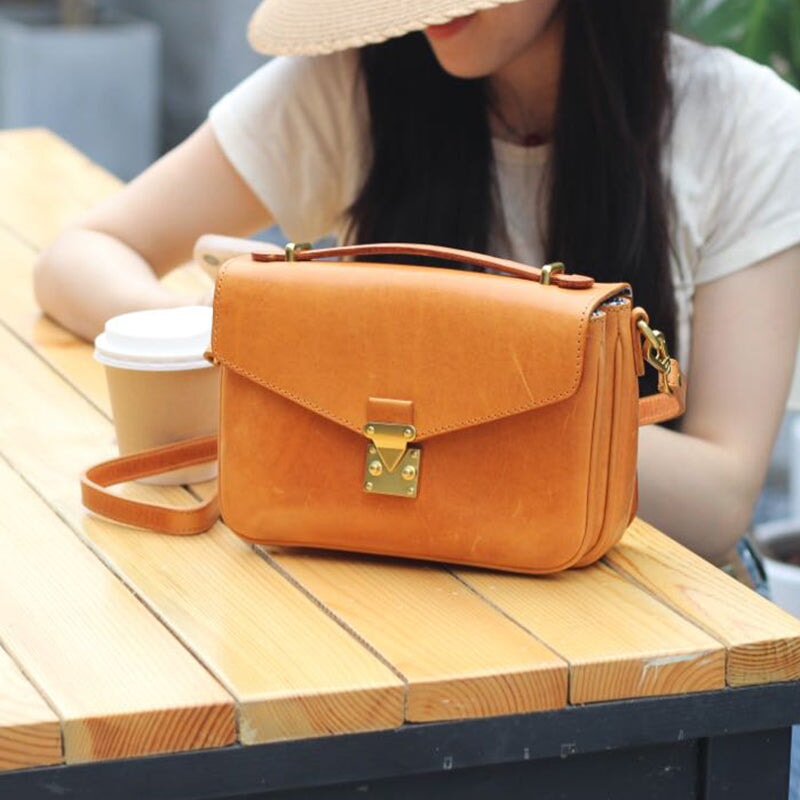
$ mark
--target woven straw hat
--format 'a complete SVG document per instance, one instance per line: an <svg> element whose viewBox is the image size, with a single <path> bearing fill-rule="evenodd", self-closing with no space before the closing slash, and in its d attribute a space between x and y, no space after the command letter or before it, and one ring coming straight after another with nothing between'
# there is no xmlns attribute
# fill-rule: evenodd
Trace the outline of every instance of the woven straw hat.
<svg viewBox="0 0 800 800"><path fill-rule="evenodd" d="M251 45L256 51L270 55L319 55L379 42L436 24L440 24L468 14L519 0L263 0L250 20L248 36Z"/></svg>

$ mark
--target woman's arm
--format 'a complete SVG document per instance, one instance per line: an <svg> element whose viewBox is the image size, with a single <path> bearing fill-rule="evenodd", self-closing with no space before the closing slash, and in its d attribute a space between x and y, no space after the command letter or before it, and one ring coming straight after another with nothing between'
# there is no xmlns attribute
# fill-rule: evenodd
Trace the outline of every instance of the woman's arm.
<svg viewBox="0 0 800 800"><path fill-rule="evenodd" d="M198 298L181 297L165 288L159 280L168 271L191 258L194 242L201 234L212 232L243 237L272 224L272 216L229 163L207 122L190 137L121 190L59 235L41 254L35 266L34 288L39 307L61 324L84 338L94 338L109 317L132 310L198 303Z"/></svg>
<svg viewBox="0 0 800 800"><path fill-rule="evenodd" d="M773 445L782 419L793 372L800 325L800 245L751 267L698 288L695 298L690 374L687 393L687 409L679 432L657 427L643 428L640 434L640 516L715 563L720 563L747 528L766 473Z"/></svg>

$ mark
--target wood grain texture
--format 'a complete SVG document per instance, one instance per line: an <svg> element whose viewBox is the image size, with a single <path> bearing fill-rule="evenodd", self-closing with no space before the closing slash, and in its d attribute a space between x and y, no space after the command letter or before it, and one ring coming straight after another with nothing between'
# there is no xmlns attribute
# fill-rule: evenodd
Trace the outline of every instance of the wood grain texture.
<svg viewBox="0 0 800 800"><path fill-rule="evenodd" d="M79 469L114 454L113 428L76 395L68 392L45 370L11 368L29 376L28 389L9 399L8 417L24 420L26 412L46 416L45 408L57 398L61 411L51 428L20 422L22 435L8 448L43 493L53 498L101 556L143 596L149 588L148 601L194 650L205 655L208 665L237 699L241 741L247 743L398 726L403 720L404 686L401 680L238 540L222 532L223 545L218 537L179 542L155 536L138 539L112 525L84 518L74 500ZM92 345L78 340L38 314L30 288L35 247L0 230L0 252L13 267L12 293L0 300L0 318L106 415L111 415L103 369L92 357ZM194 291L209 284L209 278L193 264L172 273L167 279L177 290ZM126 495L181 504L191 500L185 490L125 487ZM40 242L48 232L33 229L39 217L33 207L28 218L18 208L14 210L30 238ZM56 160L64 171L82 173L81 155L65 148ZM112 186L102 179L97 187L83 186L76 195L87 207ZM38 457L46 443L55 439L63 444L55 463L45 463ZM339 654L333 665L315 656L314 648ZM44 147L61 149L57 141L46 135L39 142ZM38 148L31 146L16 153L20 159L29 158ZM29 367L23 350L14 350ZM268 614L256 614L253 609L269 609Z"/></svg>
<svg viewBox="0 0 800 800"><path fill-rule="evenodd" d="M0 553L0 641L47 696L63 722L64 750L67 763L221 746L235 741L234 701L122 583L107 570L7 464L0 461Z"/></svg>
<svg viewBox="0 0 800 800"><path fill-rule="evenodd" d="M629 529L617 547L605 558L611 566L725 644L728 652L726 675L728 685L737 686L800 679L800 621L644 522L637 520Z"/></svg>
<svg viewBox="0 0 800 800"><path fill-rule="evenodd" d="M120 181L56 135L45 129L0 131L0 171L6 188L0 194L0 221L24 240L37 248L42 247L64 227L75 220L91 206L119 189Z"/></svg>
<svg viewBox="0 0 800 800"><path fill-rule="evenodd" d="M17 665L4 650L0 647L0 771L19 769L57 764L63 762L60 721L46 701L25 677Z"/></svg>
<svg viewBox="0 0 800 800"><path fill-rule="evenodd" d="M86 535L125 579L156 611L236 698L239 711L239 740L244 744L398 727L403 721L405 683L254 551L219 523L211 532L195 537L175 537L129 532L95 519L86 519Z"/></svg>
<svg viewBox="0 0 800 800"><path fill-rule="evenodd" d="M78 474L87 465L113 455L112 425L33 354L0 329L0 344L7 356L0 365L0 380L15 381L18 391L0 396L0 446L9 459L111 568L122 577L226 685L239 704L242 741L247 743L336 732L395 727L403 721L404 688L402 681L324 613L306 599L251 550L225 530L219 535L177 539L132 531L85 516L78 499ZM190 494L180 487L125 486L127 495L176 504L192 502ZM333 665L318 657L314 648L339 654Z"/></svg>
<svg viewBox="0 0 800 800"><path fill-rule="evenodd" d="M269 557L395 667L408 681L407 721L415 722L487 716L557 708L566 703L566 666L562 660L483 601L451 575L438 568L397 561L272 550Z"/></svg>
<svg viewBox="0 0 800 800"><path fill-rule="evenodd" d="M570 703L577 704L626 698L684 693L722 688L724 684L725 651L721 644L624 578L601 564L590 567L538 578L458 569L459 577L564 658L570 666Z"/></svg>

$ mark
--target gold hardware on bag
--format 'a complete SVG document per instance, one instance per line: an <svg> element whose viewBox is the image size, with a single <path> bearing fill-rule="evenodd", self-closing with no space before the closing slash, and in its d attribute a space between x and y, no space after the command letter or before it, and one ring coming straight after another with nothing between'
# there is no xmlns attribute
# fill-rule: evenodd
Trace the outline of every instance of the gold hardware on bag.
<svg viewBox="0 0 800 800"><path fill-rule="evenodd" d="M416 430L413 425L370 422L364 428L364 433L371 441L367 448L363 489L370 493L415 498L417 493L421 456L421 449L407 446L416 436Z"/></svg>
<svg viewBox="0 0 800 800"><path fill-rule="evenodd" d="M297 253L304 250L308 250L312 249L312 245L309 243L297 243L291 242L286 244L284 249L285 255L285 260L288 262L295 262Z"/></svg>
<svg viewBox="0 0 800 800"><path fill-rule="evenodd" d="M666 340L662 332L650 328L650 327L644 319L640 319L636 324L638 329L644 337L643 350L644 356L647 362L661 373L666 376L670 374L672 367L672 361L666 345ZM669 388L669 383L665 381L665 385Z"/></svg>
<svg viewBox="0 0 800 800"><path fill-rule="evenodd" d="M550 264L544 265L541 269L541 274L540 281L541 285L551 285L552 277L557 274L563 274L566 268L564 264L560 262L555 262Z"/></svg>

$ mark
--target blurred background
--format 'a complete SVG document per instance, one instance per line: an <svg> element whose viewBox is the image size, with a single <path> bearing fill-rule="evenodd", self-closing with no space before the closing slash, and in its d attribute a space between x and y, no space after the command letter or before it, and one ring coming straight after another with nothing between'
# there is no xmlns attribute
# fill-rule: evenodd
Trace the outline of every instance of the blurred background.
<svg viewBox="0 0 800 800"><path fill-rule="evenodd" d="M130 179L201 123L213 102L266 59L250 51L245 36L247 21L259 0L0 0L0 128L42 126L52 129L123 180ZM770 66L789 82L800 86L800 0L674 0L675 29L709 43L722 44ZM764 492L756 510L756 522L800 515L800 381L796 375L795 388Z"/></svg>
<svg viewBox="0 0 800 800"><path fill-rule="evenodd" d="M134 176L165 150L176 144L200 123L215 100L266 59L250 50L245 38L247 21L259 0L0 0L0 127L45 126L57 132L125 181Z"/></svg>

